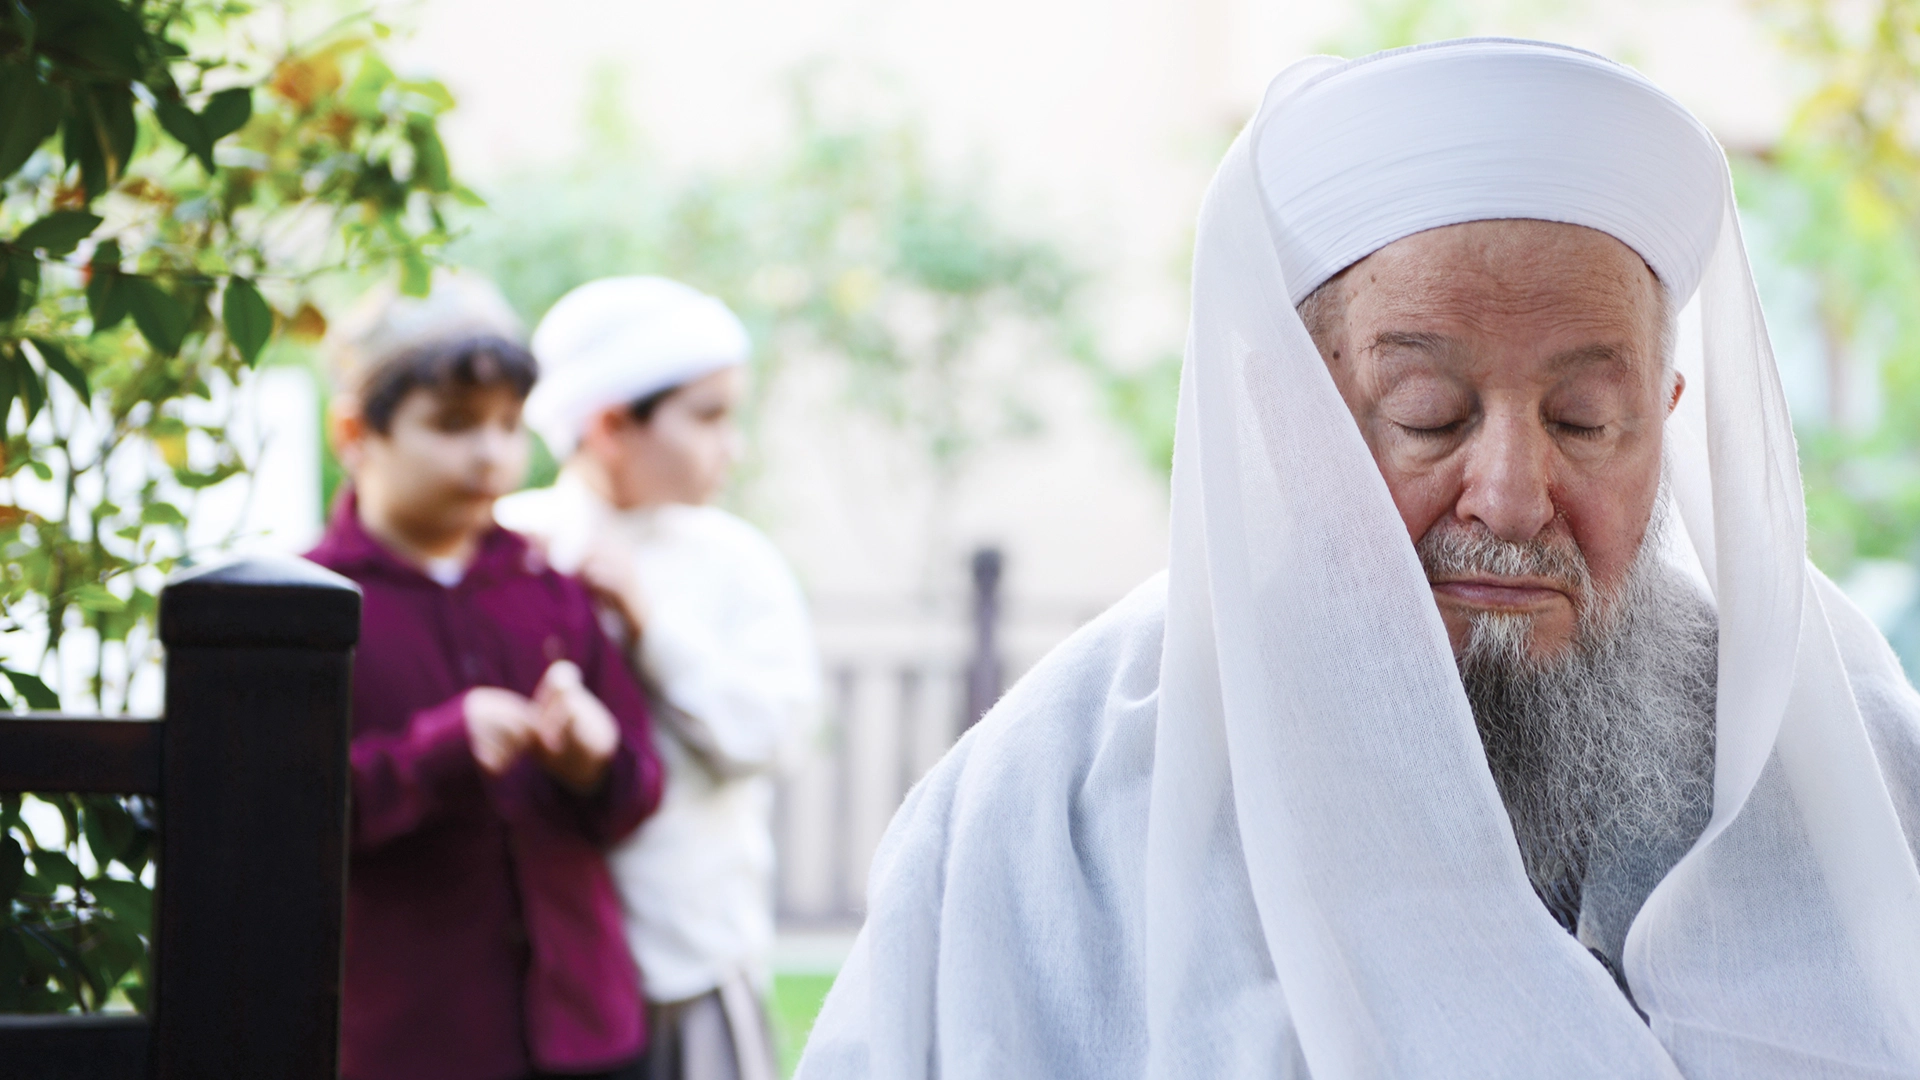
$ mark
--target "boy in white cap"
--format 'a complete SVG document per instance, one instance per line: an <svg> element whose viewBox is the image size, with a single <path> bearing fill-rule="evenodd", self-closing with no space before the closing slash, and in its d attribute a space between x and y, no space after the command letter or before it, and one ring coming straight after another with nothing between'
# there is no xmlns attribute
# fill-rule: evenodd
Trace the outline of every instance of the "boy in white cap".
<svg viewBox="0 0 1920 1080"><path fill-rule="evenodd" d="M628 939L644 978L652 1039L637 1074L651 1080L774 1077L763 1006L773 934L772 771L782 748L816 709L820 684L804 600L789 567L766 538L739 518L711 506L738 454L735 415L751 345L743 324L723 303L680 283L650 276L597 280L567 294L551 308L532 339L543 377L527 403L527 419L565 466L554 486L502 499L496 510L502 524L545 540L555 566L581 575L624 626L631 656L655 704L657 745L669 775L665 800L649 825L612 853L611 863L624 905Z"/></svg>

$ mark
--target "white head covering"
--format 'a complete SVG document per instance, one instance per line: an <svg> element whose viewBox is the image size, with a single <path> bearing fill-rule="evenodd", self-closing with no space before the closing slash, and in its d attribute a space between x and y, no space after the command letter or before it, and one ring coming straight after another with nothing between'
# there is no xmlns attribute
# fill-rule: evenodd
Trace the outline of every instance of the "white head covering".
<svg viewBox="0 0 1920 1080"><path fill-rule="evenodd" d="M1804 559L1804 513L1793 439L1718 146L1687 112L1636 73L1583 52L1535 43L1477 40L1402 50L1351 62L1310 59L1283 73L1219 169L1200 216L1172 486L1172 543L1164 599L1140 593L1039 665L921 786L896 820L873 868L867 927L819 1022L801 1077L885 1076L1412 1077L1875 1077L1920 1075L1920 874L1900 816L1920 814L1920 703L1879 633ZM1668 429L1679 518L1721 615L1714 814L1704 836L1649 897L1627 935L1624 968L1644 1022L1593 957L1549 915L1530 887L1425 576L1383 479L1292 303L1334 272L1395 239L1440 224L1504 217L1548 218L1601 228L1639 250L1685 309L1678 348L1689 391Z"/></svg>
<svg viewBox="0 0 1920 1080"><path fill-rule="evenodd" d="M597 280L576 288L557 301L537 326L531 348L542 367L542 376L526 404L526 418L558 458L570 456L591 417L600 410L634 402L721 369L747 363L752 345L744 325L722 302L687 285L659 277L629 276Z"/></svg>

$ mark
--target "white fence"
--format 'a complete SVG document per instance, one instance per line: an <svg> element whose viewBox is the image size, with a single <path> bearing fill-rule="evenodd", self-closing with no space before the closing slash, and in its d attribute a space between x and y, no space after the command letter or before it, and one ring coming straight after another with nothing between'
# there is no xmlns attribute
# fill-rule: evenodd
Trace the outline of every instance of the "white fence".
<svg viewBox="0 0 1920 1080"><path fill-rule="evenodd" d="M1097 603L1016 604L1003 614L991 600L983 613L979 599L951 598L941 603L895 607L816 601L817 631L827 679L827 715L819 733L780 782L774 830L779 851L778 906L783 927L821 927L857 924L861 915L868 866L879 839L909 788L944 754L972 720L967 683L981 661L979 622L986 614L985 655L999 660L1008 683L1102 606Z"/></svg>

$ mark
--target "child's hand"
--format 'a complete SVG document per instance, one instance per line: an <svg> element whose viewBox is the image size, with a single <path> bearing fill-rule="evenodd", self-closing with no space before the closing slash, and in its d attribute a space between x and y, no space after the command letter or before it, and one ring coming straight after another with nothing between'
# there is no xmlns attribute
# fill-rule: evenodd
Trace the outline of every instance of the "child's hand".
<svg viewBox="0 0 1920 1080"><path fill-rule="evenodd" d="M536 712L537 737L532 747L544 769L554 778L578 794L586 795L597 789L619 742L619 729L609 710L582 683L580 670L571 661L561 660L549 666L534 694L533 705Z"/></svg>
<svg viewBox="0 0 1920 1080"><path fill-rule="evenodd" d="M639 641L646 622L646 605L632 562L631 555L603 543L590 548L577 569L576 575L597 601L615 613L625 625L631 641Z"/></svg>
<svg viewBox="0 0 1920 1080"><path fill-rule="evenodd" d="M463 702L463 710L471 751L475 760L486 773L497 776L505 772L522 753L537 741L539 716L533 701L509 690L495 687L477 687L467 692Z"/></svg>

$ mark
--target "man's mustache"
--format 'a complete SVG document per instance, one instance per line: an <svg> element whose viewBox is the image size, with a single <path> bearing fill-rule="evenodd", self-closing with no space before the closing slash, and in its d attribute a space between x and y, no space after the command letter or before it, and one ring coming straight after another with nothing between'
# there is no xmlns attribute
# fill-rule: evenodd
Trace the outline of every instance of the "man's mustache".
<svg viewBox="0 0 1920 1080"><path fill-rule="evenodd" d="M1430 582L1479 576L1539 580L1552 583L1576 598L1589 596L1593 580L1587 562L1572 537L1560 532L1545 532L1526 542L1510 542L1495 536L1483 525L1457 523L1447 519L1428 531L1415 547Z"/></svg>

